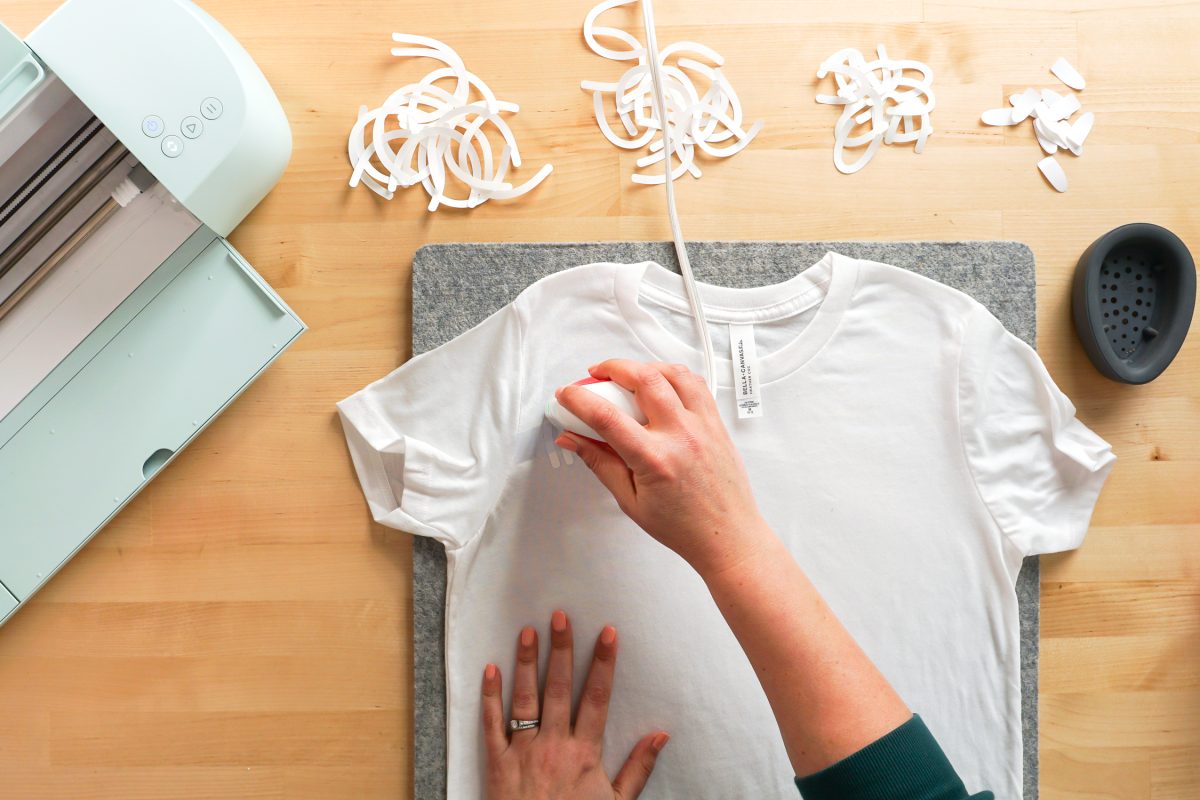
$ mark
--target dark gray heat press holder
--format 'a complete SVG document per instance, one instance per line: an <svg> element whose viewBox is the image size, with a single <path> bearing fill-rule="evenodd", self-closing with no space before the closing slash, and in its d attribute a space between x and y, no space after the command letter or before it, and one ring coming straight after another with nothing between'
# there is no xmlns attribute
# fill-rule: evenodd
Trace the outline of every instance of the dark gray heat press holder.
<svg viewBox="0 0 1200 800"><path fill-rule="evenodd" d="M1097 239L1079 259L1074 280L1072 308L1077 333L1093 365L1109 379L1130 384L1145 384L1162 374L1180 350L1190 326L1196 298L1196 272L1193 257L1179 237L1162 227L1146 223L1124 224Z"/></svg>

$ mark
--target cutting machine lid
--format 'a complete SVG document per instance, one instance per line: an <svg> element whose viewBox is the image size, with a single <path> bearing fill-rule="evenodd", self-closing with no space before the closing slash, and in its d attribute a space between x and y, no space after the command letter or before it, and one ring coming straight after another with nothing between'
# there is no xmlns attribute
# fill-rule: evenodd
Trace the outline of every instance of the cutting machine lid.
<svg viewBox="0 0 1200 800"><path fill-rule="evenodd" d="M216 233L226 237L279 180L291 155L291 135L283 109L266 79L244 48L215 20L188 0L68 0L27 37L26 45L113 132L179 202Z"/></svg>

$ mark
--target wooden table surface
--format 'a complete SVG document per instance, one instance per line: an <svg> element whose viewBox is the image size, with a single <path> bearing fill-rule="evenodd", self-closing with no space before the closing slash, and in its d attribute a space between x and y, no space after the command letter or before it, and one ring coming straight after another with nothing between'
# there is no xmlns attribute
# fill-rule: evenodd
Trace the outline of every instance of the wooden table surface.
<svg viewBox="0 0 1200 800"><path fill-rule="evenodd" d="M410 543L407 536L372 525L349 462L333 403L399 365L409 354L410 268L414 249L429 241L666 239L661 189L630 185L631 160L600 138L580 79L614 80L622 68L589 53L579 32L588 2L384 0L201 0L255 57L280 96L294 129L295 153L283 180L231 239L312 329L0 632L0 796L7 798L397 798L411 795ZM1039 348L1054 378L1119 455L1082 550L1043 561L1041 693L1041 792L1046 800L1194 800L1200 793L1200 337L1195 334L1169 372L1148 387L1125 387L1106 381L1089 365L1071 329L1067 300L1074 260L1095 237L1118 224L1143 220L1168 226L1200 253L1200 3L1159 0L864 0L849 4L796 0L659 0L660 42L694 38L721 51L750 118L766 120L762 136L746 151L678 184L684 231L693 239L1015 239L1029 243L1038 258ZM542 188L514 203L427 214L416 189L389 203L347 186L346 136L361 103L375 104L424 69L391 60L389 33L396 29L443 38L504 98L522 105L513 122L530 173L547 160L556 170ZM925 59L937 72L936 134L921 157L902 147L885 148L862 174L842 176L831 165L833 109L813 103L815 66L840 47L871 48L881 40L894 55ZM1081 100L1098 118L1082 159L1063 158L1073 188L1063 196L1050 190L1034 168L1041 155L1029 129L984 128L977 115L1025 86L1054 86L1047 68L1060 55L1074 62L1089 79ZM1 0L0 19L23 36L57 5L56 0Z"/></svg>

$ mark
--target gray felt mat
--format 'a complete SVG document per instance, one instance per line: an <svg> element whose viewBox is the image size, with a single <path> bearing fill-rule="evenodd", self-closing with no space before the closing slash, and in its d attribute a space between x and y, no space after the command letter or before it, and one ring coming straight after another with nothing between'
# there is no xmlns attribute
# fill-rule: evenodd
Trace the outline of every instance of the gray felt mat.
<svg viewBox="0 0 1200 800"><path fill-rule="evenodd" d="M967 292L988 307L1012 333L1034 346L1035 340L1036 295L1034 255L1026 245L1015 242L689 242L688 249L698 281L733 287L768 285L791 277L830 251L903 267ZM417 354L440 346L515 298L524 288L544 276L573 266L602 261L629 263L652 260L679 271L671 243L561 243L434 244L419 248L413 262L413 353ZM414 709L414 795L420 800L437 800L446 796L444 625L446 562L441 544L416 536L413 545ZM1037 679L1039 611L1039 567L1035 557L1025 562L1017 584L1021 612L1024 751L1024 800L1037 799Z"/></svg>

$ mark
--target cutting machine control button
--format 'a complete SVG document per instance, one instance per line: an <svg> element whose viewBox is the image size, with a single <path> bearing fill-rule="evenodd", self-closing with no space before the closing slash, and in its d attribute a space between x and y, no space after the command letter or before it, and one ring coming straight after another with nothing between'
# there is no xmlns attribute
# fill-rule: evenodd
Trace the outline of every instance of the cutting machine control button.
<svg viewBox="0 0 1200 800"><path fill-rule="evenodd" d="M204 100L201 105L201 111L203 116L209 120L214 120L220 117L223 112L223 105L221 101L214 97L209 97Z"/></svg>
<svg viewBox="0 0 1200 800"><path fill-rule="evenodd" d="M189 139L196 139L203 133L204 127L202 121L198 118L194 116L189 116L184 118L181 124L180 129L183 135Z"/></svg>
<svg viewBox="0 0 1200 800"><path fill-rule="evenodd" d="M166 137L162 140L161 149L163 154L169 158L177 158L183 153L184 147L184 141L177 136L171 135Z"/></svg>
<svg viewBox="0 0 1200 800"><path fill-rule="evenodd" d="M142 132L147 136L153 138L159 137L163 132L165 128L163 120L159 117L155 115L149 115L144 118L141 125Z"/></svg>

